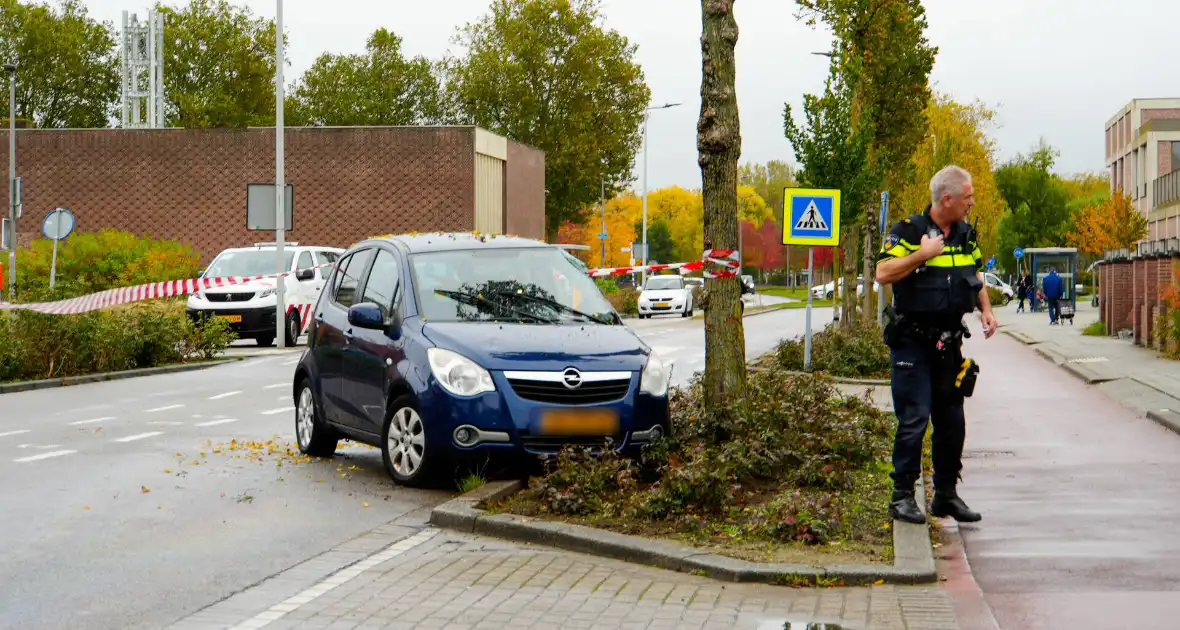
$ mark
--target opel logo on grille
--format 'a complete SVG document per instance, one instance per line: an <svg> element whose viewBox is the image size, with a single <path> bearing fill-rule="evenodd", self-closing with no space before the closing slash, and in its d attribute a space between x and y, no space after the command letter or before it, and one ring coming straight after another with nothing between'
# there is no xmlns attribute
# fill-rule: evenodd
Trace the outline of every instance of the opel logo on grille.
<svg viewBox="0 0 1180 630"><path fill-rule="evenodd" d="M581 385L583 380L582 375L577 369L571 367L566 369L562 374L562 381L565 386L570 389L576 389Z"/></svg>

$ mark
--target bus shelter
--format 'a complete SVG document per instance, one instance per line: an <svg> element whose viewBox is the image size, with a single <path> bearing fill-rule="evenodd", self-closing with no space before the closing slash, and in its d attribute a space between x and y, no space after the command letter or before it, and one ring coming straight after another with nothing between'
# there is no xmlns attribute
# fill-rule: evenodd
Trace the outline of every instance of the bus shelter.
<svg viewBox="0 0 1180 630"><path fill-rule="evenodd" d="M1028 270L1033 276L1036 288L1030 299L1030 310L1035 311L1041 310L1043 301L1038 296L1045 276L1049 274L1050 270L1056 270L1063 281L1064 293L1061 300L1068 303L1076 309L1076 289L1077 263L1078 257L1076 248L1054 247L1024 249L1024 255L1028 260Z"/></svg>

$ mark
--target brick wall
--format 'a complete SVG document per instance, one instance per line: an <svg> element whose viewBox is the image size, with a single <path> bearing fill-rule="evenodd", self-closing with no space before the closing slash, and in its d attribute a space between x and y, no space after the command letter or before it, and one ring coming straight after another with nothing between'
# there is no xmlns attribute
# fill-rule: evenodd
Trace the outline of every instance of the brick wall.
<svg viewBox="0 0 1180 630"><path fill-rule="evenodd" d="M40 220L55 207L65 207L75 212L81 232L107 227L190 242L206 262L223 248L271 240L274 234L246 230L246 184L274 182L274 128L228 130L34 130L18 132L17 175L24 177L25 207L18 226L22 243L39 236ZM294 221L287 240L344 247L371 235L405 231L470 230L474 225L474 129L469 127L342 127L288 129L285 138L285 180L294 186ZM534 218L522 222L517 234L541 237L531 226L543 212L543 158L511 166L517 173L508 183L542 181L542 195L524 194L510 216L518 212ZM0 173L7 170L7 152L0 151ZM0 146L7 145L7 132L0 133Z"/></svg>
<svg viewBox="0 0 1180 630"><path fill-rule="evenodd" d="M1110 264L1102 264L1097 267L1098 279L1099 313L1099 319L1105 326L1107 323L1107 307L1109 300L1109 274ZM1108 324L1105 328L1109 329Z"/></svg>
<svg viewBox="0 0 1180 630"><path fill-rule="evenodd" d="M1171 172L1173 168L1172 157L1172 141L1158 141L1157 146L1157 177L1165 175Z"/></svg>
<svg viewBox="0 0 1180 630"><path fill-rule="evenodd" d="M1110 291L1106 303L1107 313L1106 318L1108 334L1116 334L1120 330L1130 328L1132 319L1133 271L1131 261L1115 261L1106 266L1110 268L1107 284Z"/></svg>
<svg viewBox="0 0 1180 630"><path fill-rule="evenodd" d="M1158 269L1160 260L1166 260L1161 258L1145 259L1144 274L1141 324L1143 331L1141 343L1145 346L1154 347L1155 343L1156 323L1155 319L1158 313L1159 307Z"/></svg>
<svg viewBox="0 0 1180 630"><path fill-rule="evenodd" d="M507 147L507 162L505 170L505 233L536 238L545 238L545 157L544 152L529 146L509 141Z"/></svg>
<svg viewBox="0 0 1180 630"><path fill-rule="evenodd" d="M1141 125L1151 120L1162 119L1180 119L1180 109L1174 108L1153 108L1149 109L1140 109Z"/></svg>

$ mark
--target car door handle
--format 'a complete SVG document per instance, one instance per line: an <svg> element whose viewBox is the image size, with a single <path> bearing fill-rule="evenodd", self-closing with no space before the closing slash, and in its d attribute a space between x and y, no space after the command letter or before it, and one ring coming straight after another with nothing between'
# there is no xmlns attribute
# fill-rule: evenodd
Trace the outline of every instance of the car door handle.
<svg viewBox="0 0 1180 630"><path fill-rule="evenodd" d="M351 328L343 333L346 343L351 343L355 337Z"/></svg>

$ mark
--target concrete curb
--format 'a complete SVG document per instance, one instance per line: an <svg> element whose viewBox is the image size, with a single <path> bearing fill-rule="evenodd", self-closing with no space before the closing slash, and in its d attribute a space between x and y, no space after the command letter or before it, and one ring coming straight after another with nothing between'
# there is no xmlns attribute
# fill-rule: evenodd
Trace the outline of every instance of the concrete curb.
<svg viewBox="0 0 1180 630"><path fill-rule="evenodd" d="M521 480L490 482L481 488L433 508L430 518L431 524L460 531L543 545L734 582L753 582L786 585L805 582L814 584L820 580L840 580L846 585L863 585L882 581L893 584L933 583L938 579L928 526L893 521L894 565L835 565L819 566L752 562L705 552L694 548L572 524L506 514L490 514L484 509L487 503L501 500L523 488ZM923 481L918 480L915 494L924 510L925 496Z"/></svg>
<svg viewBox="0 0 1180 630"><path fill-rule="evenodd" d="M1041 343L1041 341L1031 338L1021 331L1015 330L1000 330L1001 333L1009 336L1026 345L1035 345Z"/></svg>
<svg viewBox="0 0 1180 630"><path fill-rule="evenodd" d="M1180 435L1180 413L1169 410L1163 410L1159 411L1153 410L1148 410L1146 414L1148 418L1154 421L1169 430Z"/></svg>
<svg viewBox="0 0 1180 630"><path fill-rule="evenodd" d="M1091 385L1110 381L1114 380L1118 380L1118 377L1111 377L1103 376L1094 370L1084 365L1075 363L1071 363L1067 360L1059 364L1065 371L1078 378L1087 384Z"/></svg>
<svg viewBox="0 0 1180 630"><path fill-rule="evenodd" d="M1034 352L1038 355L1055 364L1060 366L1066 363L1066 358L1061 354L1044 345L1040 345L1034 348Z"/></svg>
<svg viewBox="0 0 1180 630"><path fill-rule="evenodd" d="M100 382L156 375L187 372L205 369L242 360L238 358L220 360L182 364L114 372L93 374L4 384L0 384L0 394L13 393Z"/></svg>

